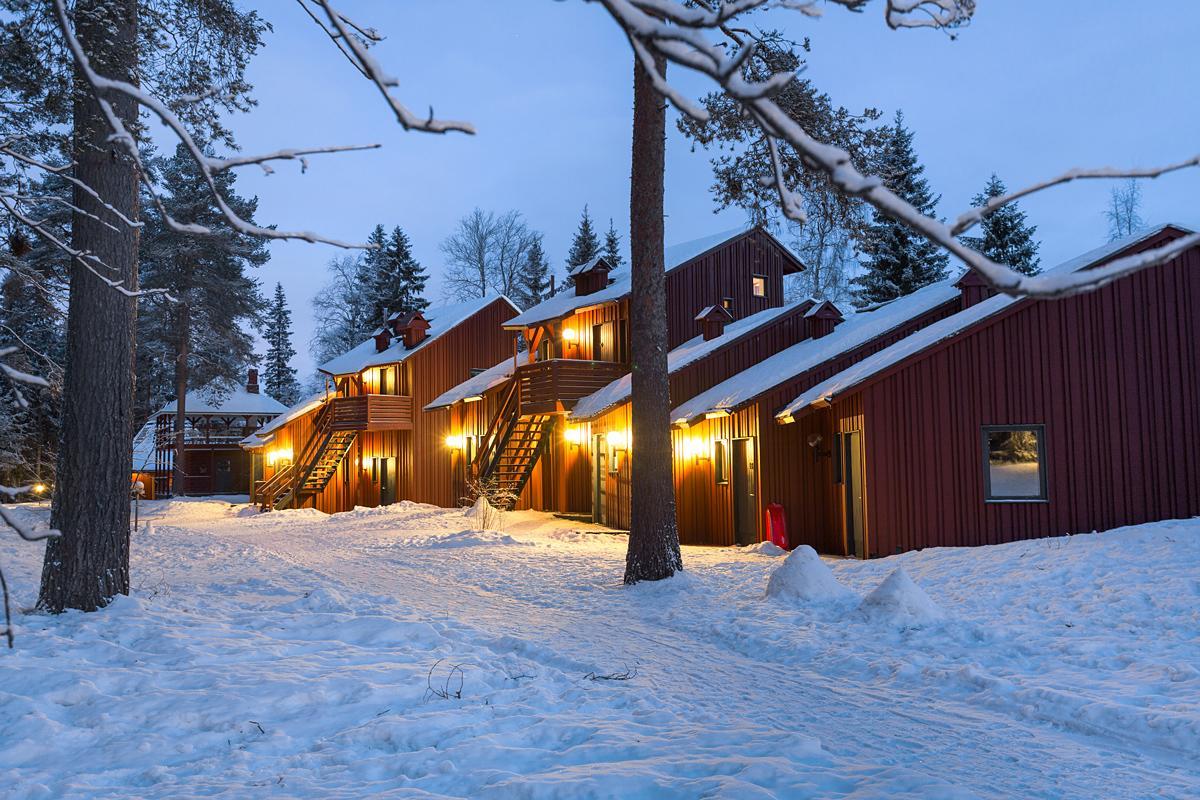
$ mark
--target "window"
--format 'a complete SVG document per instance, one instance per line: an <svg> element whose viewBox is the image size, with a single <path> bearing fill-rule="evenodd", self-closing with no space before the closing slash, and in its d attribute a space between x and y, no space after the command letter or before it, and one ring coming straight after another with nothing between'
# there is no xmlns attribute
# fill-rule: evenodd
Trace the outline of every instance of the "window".
<svg viewBox="0 0 1200 800"><path fill-rule="evenodd" d="M1040 425L1023 426L984 426L982 435L984 463L985 499L990 502L1046 501L1047 495L1044 443L1044 427Z"/></svg>
<svg viewBox="0 0 1200 800"><path fill-rule="evenodd" d="M728 473L728 462L727 443L723 440L717 440L714 444L714 468L715 482L718 484L728 484L729 480Z"/></svg>
<svg viewBox="0 0 1200 800"><path fill-rule="evenodd" d="M732 314L734 305L734 297L724 297L721 301L721 305L724 309Z"/></svg>
<svg viewBox="0 0 1200 800"><path fill-rule="evenodd" d="M765 298L767 295L767 276L757 275L752 276L752 292L755 297Z"/></svg>

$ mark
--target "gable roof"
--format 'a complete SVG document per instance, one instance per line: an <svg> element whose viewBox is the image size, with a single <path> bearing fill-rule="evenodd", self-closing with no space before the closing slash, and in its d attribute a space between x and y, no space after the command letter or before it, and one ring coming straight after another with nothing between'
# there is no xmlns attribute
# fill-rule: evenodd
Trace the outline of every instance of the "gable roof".
<svg viewBox="0 0 1200 800"><path fill-rule="evenodd" d="M233 385L213 382L200 389L186 393L184 406L186 414L261 415L279 414L286 410L286 406L264 393L250 393L241 384ZM161 408L155 416L176 412L177 402L173 399Z"/></svg>
<svg viewBox="0 0 1200 800"><path fill-rule="evenodd" d="M715 352L728 346L786 316L802 309L812 300L806 299L782 306L767 309L726 325L721 335L706 341L702 335L687 341L668 353L668 374L673 373ZM579 400L568 417L573 420L584 420L593 419L627 402L631 394L631 374L626 374L597 391Z"/></svg>
<svg viewBox="0 0 1200 800"><path fill-rule="evenodd" d="M511 329L531 327L560 319L580 310L620 300L628 296L631 290L631 269L628 264L610 272L610 285L599 291L578 297L569 288L532 307L506 323L505 327ZM752 226L733 229L667 247L664 251L665 272L669 273L719 247L757 231L761 232L772 239L793 263L792 273L803 269L803 265L795 255L764 228Z"/></svg>
<svg viewBox="0 0 1200 800"><path fill-rule="evenodd" d="M817 339L806 339L770 357L677 406L670 416L674 423L688 423L708 413L734 411L766 392L823 363L889 332L915 318L959 297L959 291L954 285L957 274L905 296L873 308L852 313L830 333Z"/></svg>
<svg viewBox="0 0 1200 800"><path fill-rule="evenodd" d="M290 422L320 407L332 395L323 390L300 401L256 431L239 441L243 448L250 449L261 446L272 437L275 432Z"/></svg>
<svg viewBox="0 0 1200 800"><path fill-rule="evenodd" d="M428 309L423 312L423 316L430 324L429 333L424 340L411 349L405 349L402 341L394 342L382 351L377 351L374 338L369 338L354 348L320 366L319 371L334 375L342 375L358 373L370 367L401 363L427 347L449 331L497 301L506 302L516 314L521 310L510 300L502 295L493 294L485 297Z"/></svg>
<svg viewBox="0 0 1200 800"><path fill-rule="evenodd" d="M877 352L802 393L777 413L776 418L785 422L812 406L826 404L838 395L862 384L895 364L922 353L937 344L962 333L972 326L994 317L1018 303L1037 301L1031 298L995 295L933 324ZM1160 225L1114 241L1076 257L1045 271L1044 275L1068 274L1096 266L1117 254L1171 228L1177 229L1182 233L1191 233L1187 229L1174 225Z"/></svg>
<svg viewBox="0 0 1200 800"><path fill-rule="evenodd" d="M469 397L475 397L481 395L490 389L507 381L513 374L515 370L515 358L509 355L504 360L444 392L423 408L428 411L451 406Z"/></svg>
<svg viewBox="0 0 1200 800"><path fill-rule="evenodd" d="M570 267L567 274L571 276L577 276L594 270L602 263L605 270L612 271L612 266L603 254L596 256L589 261L580 263Z"/></svg>

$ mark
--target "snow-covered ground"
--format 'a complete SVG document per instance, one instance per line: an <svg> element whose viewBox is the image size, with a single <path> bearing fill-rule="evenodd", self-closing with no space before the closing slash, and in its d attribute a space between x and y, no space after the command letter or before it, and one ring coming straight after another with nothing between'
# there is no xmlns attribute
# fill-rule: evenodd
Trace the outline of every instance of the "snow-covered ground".
<svg viewBox="0 0 1200 800"><path fill-rule="evenodd" d="M115 797L468 797L477 798L638 797L1186 798L1200 795L1200 520L1160 523L1100 534L974 549L936 549L866 563L796 556L765 597L770 574L786 560L772 549L686 549L687 573L659 584L621 587L624 539L533 512L507 515L504 532L474 532L462 513L406 504L327 517L311 510L260 514L216 500L147 503L151 525L134 535L134 594L95 614L19 615L16 651L0 653L0 778L6 798ZM35 599L41 549L0 535L0 554L22 608Z"/></svg>

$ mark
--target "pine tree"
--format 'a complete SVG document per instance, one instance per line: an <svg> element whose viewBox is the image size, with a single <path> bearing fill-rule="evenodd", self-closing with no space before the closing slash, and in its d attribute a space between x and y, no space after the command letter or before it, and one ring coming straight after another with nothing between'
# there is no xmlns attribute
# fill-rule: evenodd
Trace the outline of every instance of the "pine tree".
<svg viewBox="0 0 1200 800"><path fill-rule="evenodd" d="M866 273L855 279L858 303L867 305L888 301L910 293L945 276L948 263L948 255L930 241L876 210L871 224L864 234L861 250L867 259L864 263ZM886 140L880 149L875 170L882 177L884 185L923 214L933 215L940 197L933 194L926 179L921 177L924 170L913 149L913 132L904 125L903 113L897 111L893 125L886 128Z"/></svg>
<svg viewBox="0 0 1200 800"><path fill-rule="evenodd" d="M296 370L290 364L296 353L292 343L292 331L291 314L282 285L277 282L273 299L267 312L265 336L268 346L265 362L264 377L266 393L288 407L299 401L299 386L296 376Z"/></svg>
<svg viewBox="0 0 1200 800"><path fill-rule="evenodd" d="M603 251L603 255L613 269L615 269L623 264L623 259L620 252L621 243L619 234L616 230L612 220L610 217L610 225L606 233Z"/></svg>
<svg viewBox="0 0 1200 800"><path fill-rule="evenodd" d="M963 237L964 243L996 262L1006 265L1017 271L1027 275L1033 275L1039 272L1038 244L1033 237L1037 227L1026 224L1026 214L1014 203L1008 203L980 221L981 237ZM1003 196L1007 191L1003 182L993 172L983 192L973 197L972 204L977 207L982 206L993 198Z"/></svg>
<svg viewBox="0 0 1200 800"><path fill-rule="evenodd" d="M513 298L525 308L530 308L545 299L548 294L549 286L550 266L543 249L541 235L537 234L533 239L527 253L525 267L521 275L520 298Z"/></svg>
<svg viewBox="0 0 1200 800"><path fill-rule="evenodd" d="M593 227L587 205L585 205L582 214L579 225L574 237L566 260L568 269L577 265L590 261L601 253L601 245Z"/></svg>
<svg viewBox="0 0 1200 800"><path fill-rule="evenodd" d="M369 238L369 243L381 242L379 251L368 251L372 270L369 301L371 306L367 319L372 330L383 324L387 316L398 311L424 310L429 303L422 297L428 277L412 254L410 240L398 225L387 238L383 238L383 227L378 225Z"/></svg>
<svg viewBox="0 0 1200 800"><path fill-rule="evenodd" d="M360 307L359 315L363 327L358 338L362 339L384 323L382 308L384 304L379 301L381 293L387 294L385 287L390 280L387 274L387 235L383 224L377 224L368 236L367 241L369 248L362 252L357 262L357 290L355 294L355 301Z"/></svg>

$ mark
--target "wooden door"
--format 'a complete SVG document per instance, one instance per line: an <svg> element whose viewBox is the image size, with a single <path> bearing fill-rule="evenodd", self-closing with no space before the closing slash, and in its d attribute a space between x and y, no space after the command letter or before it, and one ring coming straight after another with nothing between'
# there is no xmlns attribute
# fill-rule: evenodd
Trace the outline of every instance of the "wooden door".
<svg viewBox="0 0 1200 800"><path fill-rule="evenodd" d="M593 440L593 521L598 524L607 525L606 500L607 460L608 456L606 438L602 435L594 435Z"/></svg>
<svg viewBox="0 0 1200 800"><path fill-rule="evenodd" d="M757 490L757 466L754 438L735 439L732 443L733 468L732 483L734 506L734 520L735 540L738 545L749 545L759 542Z"/></svg>
<svg viewBox="0 0 1200 800"><path fill-rule="evenodd" d="M847 554L860 558L865 558L865 540L863 518L863 503L861 437L860 432L855 431L842 434L843 448L842 460L844 476L845 521Z"/></svg>
<svg viewBox="0 0 1200 800"><path fill-rule="evenodd" d="M380 505L390 505L396 501L397 491L396 458L379 458L379 479Z"/></svg>

